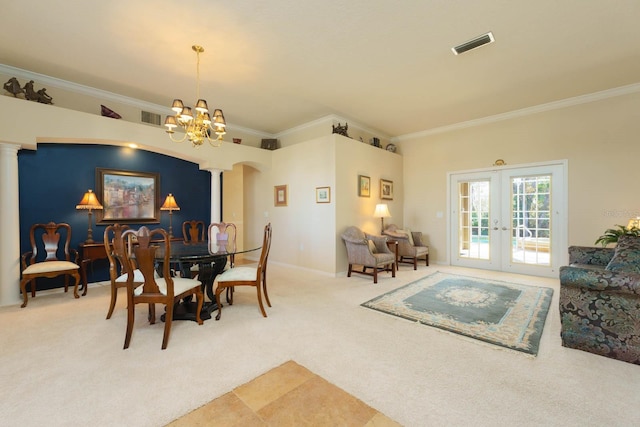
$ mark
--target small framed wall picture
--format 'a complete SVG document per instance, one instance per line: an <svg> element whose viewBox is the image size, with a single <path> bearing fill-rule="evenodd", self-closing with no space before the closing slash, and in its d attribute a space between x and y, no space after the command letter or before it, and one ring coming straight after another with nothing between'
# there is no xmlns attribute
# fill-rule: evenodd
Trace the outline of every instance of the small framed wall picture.
<svg viewBox="0 0 640 427"><path fill-rule="evenodd" d="M281 185L277 186L274 186L274 206L278 207L287 206L288 202L288 189L287 185Z"/></svg>
<svg viewBox="0 0 640 427"><path fill-rule="evenodd" d="M370 197L370 177L362 175L358 175L358 196L363 197Z"/></svg>
<svg viewBox="0 0 640 427"><path fill-rule="evenodd" d="M316 203L330 203L330 187L316 187Z"/></svg>
<svg viewBox="0 0 640 427"><path fill-rule="evenodd" d="M380 198L382 199L389 200L393 200L393 182L388 180L381 179L380 182Z"/></svg>

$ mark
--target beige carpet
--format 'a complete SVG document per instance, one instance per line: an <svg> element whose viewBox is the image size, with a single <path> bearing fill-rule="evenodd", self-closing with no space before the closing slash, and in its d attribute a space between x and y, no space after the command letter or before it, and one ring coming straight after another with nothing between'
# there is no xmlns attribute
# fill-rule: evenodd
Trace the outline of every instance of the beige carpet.
<svg viewBox="0 0 640 427"><path fill-rule="evenodd" d="M507 425L530 426L618 426L640 425L640 412L636 410L640 380L640 367L576 350L564 348L559 343L558 280L439 266L402 267L394 280L385 272L375 286L369 277L337 278L269 263L269 289L273 308L267 308L268 318L262 318L252 289L238 290L233 307L225 307L221 321L206 321L201 327L193 322L175 322L167 350L161 351L162 324L150 326L146 321L145 307L140 306L130 348L122 351L126 320L123 297L119 300L112 319L105 320L108 304L108 286L92 285L87 296L75 300L71 293L39 293L24 310L17 305L0 308L0 419L4 425L37 426L163 426L291 360L404 426L486 426ZM554 295L537 358L487 345L361 307L361 303L436 271L553 287Z"/></svg>

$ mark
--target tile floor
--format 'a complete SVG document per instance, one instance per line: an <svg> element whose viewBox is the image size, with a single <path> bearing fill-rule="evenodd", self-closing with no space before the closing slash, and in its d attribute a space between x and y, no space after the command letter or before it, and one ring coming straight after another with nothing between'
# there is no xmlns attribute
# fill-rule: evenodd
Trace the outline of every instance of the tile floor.
<svg viewBox="0 0 640 427"><path fill-rule="evenodd" d="M292 361L288 361L264 374L182 417L170 423L167 427L200 426L364 426L400 426L396 422L300 365Z"/></svg>

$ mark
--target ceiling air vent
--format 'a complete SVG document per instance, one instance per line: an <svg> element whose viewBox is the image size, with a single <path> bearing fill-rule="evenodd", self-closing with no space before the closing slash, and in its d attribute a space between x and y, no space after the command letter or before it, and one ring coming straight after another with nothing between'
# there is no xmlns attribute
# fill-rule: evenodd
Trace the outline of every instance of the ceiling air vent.
<svg viewBox="0 0 640 427"><path fill-rule="evenodd" d="M490 43L494 42L494 38L492 32L487 33L466 42L460 45L453 47L452 50L455 55L458 55L477 48Z"/></svg>
<svg viewBox="0 0 640 427"><path fill-rule="evenodd" d="M145 111L141 111L141 122L160 126L161 122L161 115L159 114L154 113Z"/></svg>

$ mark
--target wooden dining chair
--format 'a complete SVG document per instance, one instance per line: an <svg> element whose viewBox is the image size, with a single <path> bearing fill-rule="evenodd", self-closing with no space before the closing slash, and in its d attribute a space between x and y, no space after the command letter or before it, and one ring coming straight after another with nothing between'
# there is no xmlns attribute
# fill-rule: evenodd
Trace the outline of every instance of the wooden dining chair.
<svg viewBox="0 0 640 427"><path fill-rule="evenodd" d="M106 319L110 319L112 315L117 301L118 289L127 287L127 281L128 275L124 267L121 263L121 260L129 260L132 264L134 276L133 283L134 287L139 286L144 282L144 278L134 261L126 256L125 243L121 236L123 231L130 228L126 225L115 224L110 225L105 228L103 240L108 261L109 261L109 268L111 297L110 304Z"/></svg>
<svg viewBox="0 0 640 427"><path fill-rule="evenodd" d="M135 305L141 303L147 303L149 310L148 318L151 324L155 324L155 303L166 305L165 323L162 349L166 349L172 324L174 305L184 298L195 295L197 303L196 314L196 322L200 325L204 324L200 315L203 304L203 295L200 282L189 278L171 277L170 272L171 247L169 235L163 228L149 230L145 225L136 230L126 230L122 232L119 243L125 250L125 256L129 258L134 257L140 271L144 279L142 286L135 287L133 264L128 260L120 260L128 275L127 280L127 295L128 299L127 310L127 325L124 345L124 349L129 348L135 317ZM157 261L162 262L162 277L157 277L155 266ZM164 255L161 260L156 258L156 252L159 248L162 244L164 251ZM125 243L129 235L134 235L138 243L134 244ZM155 236L158 240L151 242Z"/></svg>
<svg viewBox="0 0 640 427"><path fill-rule="evenodd" d="M184 221L182 225L183 240L186 244L193 243L204 242L206 229L204 221L194 220L189 221Z"/></svg>
<svg viewBox="0 0 640 427"><path fill-rule="evenodd" d="M271 242L272 232L271 224L270 223L265 226L261 254L257 267L250 267L248 266L231 268L216 277L217 286L215 292L216 302L219 309L215 320L220 320L222 307L220 299L220 295L224 289L232 289L238 286L251 286L256 287L258 301L263 317L267 317L262 300L262 293L264 293L265 299L269 307L271 307L267 292L266 283L266 269ZM228 303L233 305L233 296Z"/></svg>
<svg viewBox="0 0 640 427"><path fill-rule="evenodd" d="M50 222L46 224L35 224L31 226L29 235L31 250L21 255L21 267L22 277L20 283L20 288L23 298L22 308L26 307L28 300L28 295L26 289L27 284L30 284L32 297L35 298L36 290L36 278L53 278L64 274L64 291L68 292L69 276L73 277L75 282L74 291L74 297L79 299L78 290L80 279L77 251L70 246L72 231L69 224Z"/></svg>

